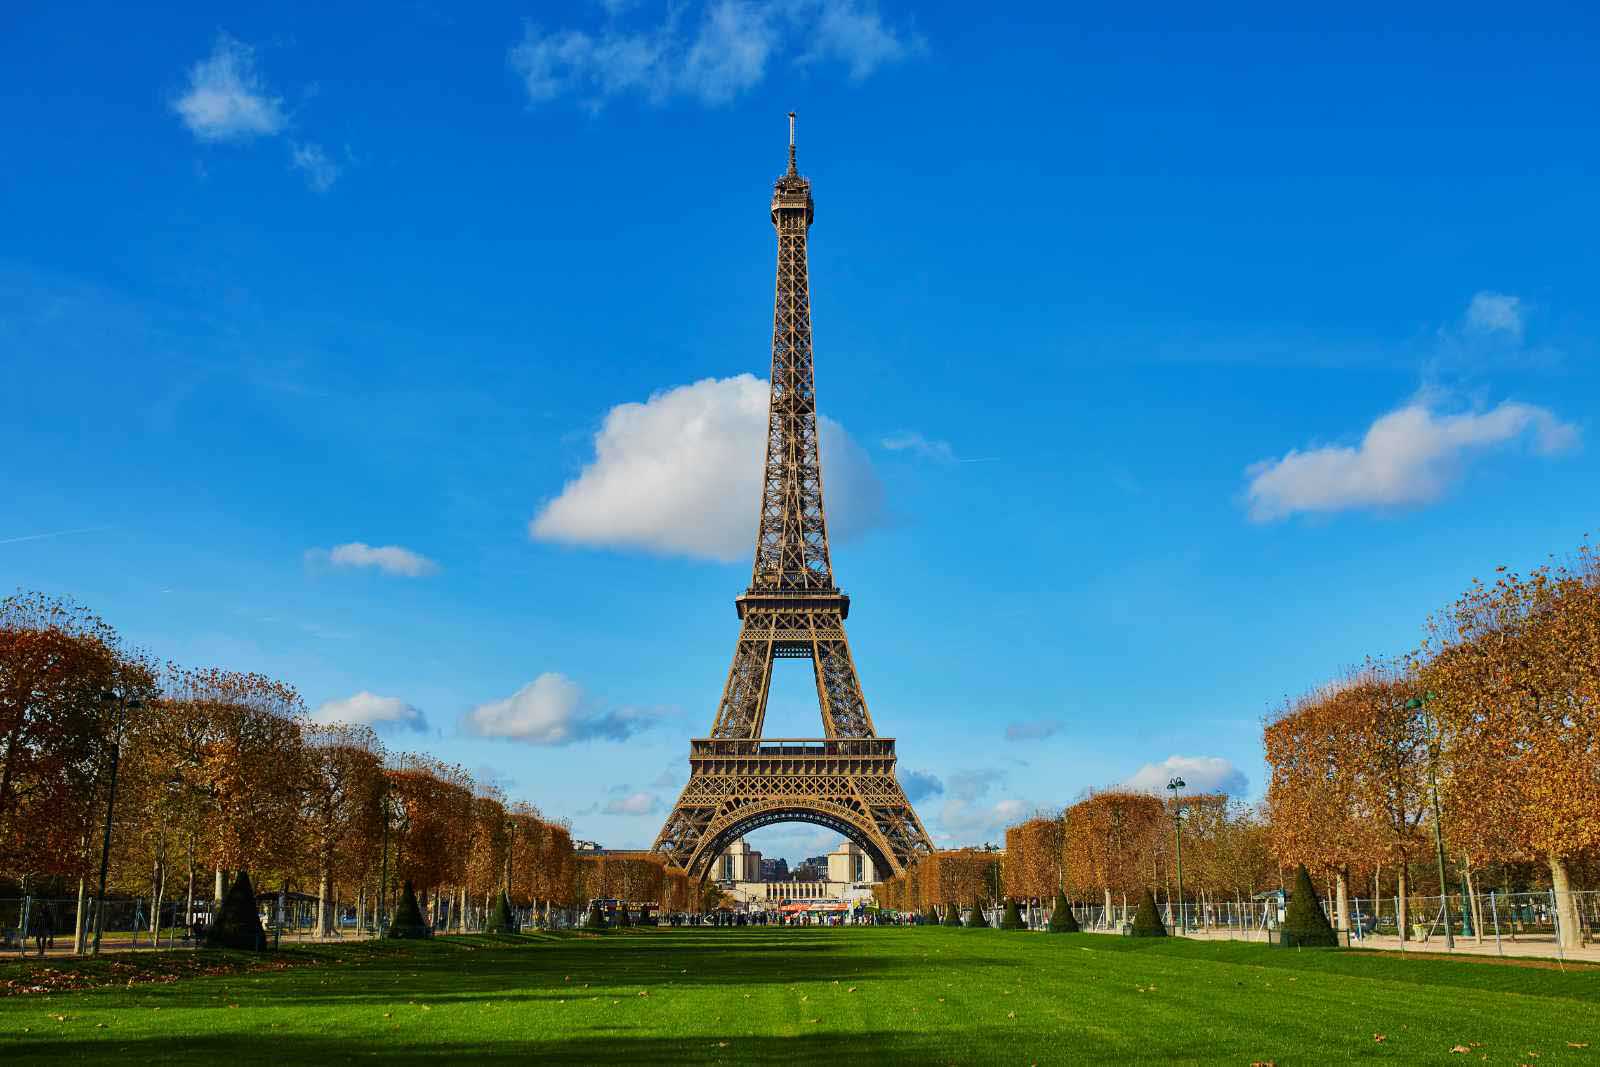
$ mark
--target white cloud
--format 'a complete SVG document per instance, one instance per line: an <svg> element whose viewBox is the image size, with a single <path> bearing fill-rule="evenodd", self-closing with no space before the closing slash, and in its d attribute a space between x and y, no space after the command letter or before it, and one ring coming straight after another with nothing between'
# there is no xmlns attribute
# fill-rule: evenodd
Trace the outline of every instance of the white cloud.
<svg viewBox="0 0 1600 1067"><path fill-rule="evenodd" d="M833 57L846 65L851 79L859 81L883 65L898 61L923 50L925 44L919 36L895 32L886 25L874 4L849 0L836 0L813 5L817 13L807 30L813 48L800 59L806 63Z"/></svg>
<svg viewBox="0 0 1600 1067"><path fill-rule="evenodd" d="M945 776L944 784L947 798L930 824L930 832L941 845L953 847L1001 843L1005 827L1020 820L1031 807L1023 800L1012 798L990 801L985 799L993 788L1005 781L1006 771L994 768L979 768L956 771Z"/></svg>
<svg viewBox="0 0 1600 1067"><path fill-rule="evenodd" d="M602 815L648 815L658 810L660 805L657 796L646 791L636 791L609 801L599 810Z"/></svg>
<svg viewBox="0 0 1600 1067"><path fill-rule="evenodd" d="M986 844L999 844L1003 842L1005 828L1023 819L1030 807L1019 799L1004 799L989 803L957 797L952 797L945 802L939 812L936 835L946 847L980 846Z"/></svg>
<svg viewBox="0 0 1600 1067"><path fill-rule="evenodd" d="M189 130L200 140L211 142L247 140L259 136L273 136L282 131L288 123L280 99L272 95L257 71L252 48L224 33L218 36L211 55L195 64L189 71L187 91L173 101L173 107Z"/></svg>
<svg viewBox="0 0 1600 1067"><path fill-rule="evenodd" d="M654 723L655 714L632 709L599 712L590 707L582 688L561 673L545 672L507 698L478 706L463 716L461 725L464 732L485 737L500 737L540 746L558 746L595 739L622 741Z"/></svg>
<svg viewBox="0 0 1600 1067"><path fill-rule="evenodd" d="M331 160L319 145L312 143L296 144L291 145L291 164L303 173L310 188L319 193L325 193L331 188L342 172L342 168Z"/></svg>
<svg viewBox="0 0 1600 1067"><path fill-rule="evenodd" d="M1005 739L1012 742L1042 740L1049 738L1060 732L1064 725L1057 720L1049 719L1039 719L1030 721L1012 722L1005 727Z"/></svg>
<svg viewBox="0 0 1600 1067"><path fill-rule="evenodd" d="M883 438L880 443L886 450L899 452L904 451L929 459L945 462L952 462L955 458L952 446L943 440L929 439L916 432L904 432Z"/></svg>
<svg viewBox="0 0 1600 1067"><path fill-rule="evenodd" d="M860 0L713 0L695 5L670 5L662 22L630 27L620 20L634 5L602 0L610 18L595 33L571 28L548 33L531 24L525 25L523 38L509 50L509 65L521 78L531 103L542 103L571 93L595 109L616 95L635 93L657 103L681 95L709 104L721 104L762 82L774 54L796 54L796 63L840 62L854 81L865 77L881 66L921 50L922 40L885 25L874 4Z"/></svg>
<svg viewBox="0 0 1600 1067"><path fill-rule="evenodd" d="M1226 759L1220 757L1172 755L1160 763L1144 765L1122 784L1127 789L1159 795L1167 795L1167 784L1174 777L1182 778L1185 783L1184 792L1190 794L1223 792L1236 797L1244 795L1249 783L1245 775Z"/></svg>
<svg viewBox="0 0 1600 1067"><path fill-rule="evenodd" d="M902 787L909 801L915 804L927 798L944 792L944 784L937 776L929 772L917 771L908 771L900 777Z"/></svg>
<svg viewBox="0 0 1600 1067"><path fill-rule="evenodd" d="M1469 329L1487 333L1502 332L1520 339L1523 333L1524 319L1524 305L1520 297L1489 291L1480 291L1473 296L1466 313L1466 324Z"/></svg>
<svg viewBox="0 0 1600 1067"><path fill-rule="evenodd" d="M1281 459L1257 463L1247 470L1250 516L1257 521L1275 520L1300 512L1336 511L1354 508L1421 504L1438 498L1459 475L1466 454L1531 436L1536 452L1550 455L1576 446L1579 430L1542 407L1508 401L1489 411L1440 416L1418 401L1379 417L1366 432L1359 446L1326 446L1305 451L1292 450Z"/></svg>
<svg viewBox="0 0 1600 1067"><path fill-rule="evenodd" d="M727 561L749 556L753 550L761 484L768 401L768 383L746 374L727 379L708 379L653 395L647 402L619 404L607 414L595 439L595 460L530 522L529 531L535 539L575 544L634 548ZM829 534L833 540L846 540L880 520L882 490L864 453L838 424L823 416L819 420Z"/></svg>
<svg viewBox="0 0 1600 1067"><path fill-rule="evenodd" d="M396 697L381 696L364 690L349 697L324 703L311 714L313 721L324 723L338 722L379 727L392 727L422 732L427 726L424 714L417 708Z"/></svg>
<svg viewBox="0 0 1600 1067"><path fill-rule="evenodd" d="M353 542L336 546L330 550L311 549L306 554L308 560L325 560L334 567L376 568L387 573L410 577L419 577L435 573L439 568L435 562L409 549L394 545L375 547L362 542Z"/></svg>

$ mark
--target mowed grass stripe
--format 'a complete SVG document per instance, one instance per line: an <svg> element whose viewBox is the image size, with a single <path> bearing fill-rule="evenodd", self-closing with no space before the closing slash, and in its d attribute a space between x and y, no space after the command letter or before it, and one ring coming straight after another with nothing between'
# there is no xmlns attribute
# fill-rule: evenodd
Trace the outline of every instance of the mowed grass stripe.
<svg viewBox="0 0 1600 1067"><path fill-rule="evenodd" d="M1591 1063L1600 1067L1600 969L1547 970L1355 952L1295 951L1241 943L1161 941L938 928L747 929L641 930L597 936L446 937L422 944L295 947L284 955L312 965L184 979L174 983L0 998L0 1062L329 1063L473 1056L492 1061L599 1063L794 1063L796 1056L871 1057L874 1063L1320 1063L1365 1059L1410 1063ZM13 978L35 964L8 963L0 977Z"/></svg>

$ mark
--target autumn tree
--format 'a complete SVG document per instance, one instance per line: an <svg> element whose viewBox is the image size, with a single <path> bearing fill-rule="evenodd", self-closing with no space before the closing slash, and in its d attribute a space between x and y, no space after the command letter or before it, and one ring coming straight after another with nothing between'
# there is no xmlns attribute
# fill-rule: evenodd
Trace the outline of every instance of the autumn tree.
<svg viewBox="0 0 1600 1067"><path fill-rule="evenodd" d="M1112 911L1114 893L1125 898L1155 883L1151 860L1168 818L1160 800L1152 795L1125 790L1113 789L1093 793L1068 808L1064 815L1064 876L1070 886L1103 896L1107 917Z"/></svg>
<svg viewBox="0 0 1600 1067"><path fill-rule="evenodd" d="M104 698L108 693L135 700L148 699L154 686L149 666L124 652L117 632L79 604L38 594L19 594L0 600L0 873L82 876L90 865L89 839L96 811L108 785L114 745L125 704Z"/></svg>
<svg viewBox="0 0 1600 1067"><path fill-rule="evenodd" d="M1287 705L1264 729L1263 743L1270 770L1266 802L1270 817L1272 851L1280 865L1335 871L1338 927L1342 930L1350 929L1349 887L1352 865L1361 865L1382 837L1373 821L1368 776L1372 755L1361 747L1373 732L1365 720L1371 709L1370 701L1350 698L1346 685L1334 685L1314 692ZM1350 685L1362 685L1361 678L1353 678Z"/></svg>
<svg viewBox="0 0 1600 1067"><path fill-rule="evenodd" d="M281 873L294 869L301 858L301 841L295 830L300 824L302 796L305 783L304 710L297 692L288 684L257 674L211 668L171 671L165 680L159 715L180 718L188 747L183 764L174 766L185 786L208 801L201 850L216 873L215 899L221 900L223 871L244 868Z"/></svg>
<svg viewBox="0 0 1600 1067"><path fill-rule="evenodd" d="M1059 814L1042 814L1006 829L1006 855L1003 868L1005 893L1009 898L1042 902L1061 886L1063 877L1063 822Z"/></svg>
<svg viewBox="0 0 1600 1067"><path fill-rule="evenodd" d="M1476 583L1432 626L1423 676L1438 685L1437 699L1429 703L1437 713L1450 802L1445 815L1453 832L1483 851L1507 848L1542 858L1549 869L1563 943L1577 946L1582 932L1572 882L1573 867L1600 848L1600 572L1593 550L1585 544L1573 563L1540 568L1525 577L1503 571L1492 586ZM1487 820L1500 841L1482 841L1479 820Z"/></svg>
<svg viewBox="0 0 1600 1067"><path fill-rule="evenodd" d="M470 841L473 794L471 777L462 768L419 754L402 754L391 759L386 775L397 818L390 831L395 842L395 865L402 879L431 894L428 919L432 924L439 921L441 889L462 884Z"/></svg>
<svg viewBox="0 0 1600 1067"><path fill-rule="evenodd" d="M357 885L367 872L370 854L379 846L381 827L379 808L385 783L382 767L383 751L371 727L342 724L316 724L305 727L303 807L308 840L313 844L316 882L319 901L317 929L324 936L332 933L336 878L346 874Z"/></svg>

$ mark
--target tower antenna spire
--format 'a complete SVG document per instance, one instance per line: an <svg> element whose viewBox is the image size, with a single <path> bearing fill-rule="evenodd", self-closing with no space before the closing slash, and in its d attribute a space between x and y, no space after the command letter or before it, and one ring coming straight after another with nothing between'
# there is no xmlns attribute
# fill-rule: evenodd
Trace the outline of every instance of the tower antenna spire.
<svg viewBox="0 0 1600 1067"><path fill-rule="evenodd" d="M792 110L788 113L789 125L789 144L788 175L797 175L795 136L795 123L796 113Z"/></svg>

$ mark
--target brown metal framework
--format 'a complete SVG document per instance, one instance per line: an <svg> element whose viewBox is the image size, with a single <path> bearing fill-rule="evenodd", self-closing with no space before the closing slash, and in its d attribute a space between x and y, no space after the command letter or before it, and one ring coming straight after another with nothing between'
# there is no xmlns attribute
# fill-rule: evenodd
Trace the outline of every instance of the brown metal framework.
<svg viewBox="0 0 1600 1067"><path fill-rule="evenodd" d="M791 112L788 171L776 181L770 212L778 241L770 403L763 486L751 584L734 602L742 627L710 737L691 741L691 777L655 842L655 850L692 875L704 878L717 856L740 835L771 822L806 821L832 828L864 848L884 877L900 873L915 856L932 848L926 833L897 780L893 739L877 737L858 678L844 628L851 601L834 583L827 536L817 422L807 264L807 234L815 214L809 181L797 172ZM814 667L824 739L762 739L762 731L775 659L809 657Z"/></svg>

